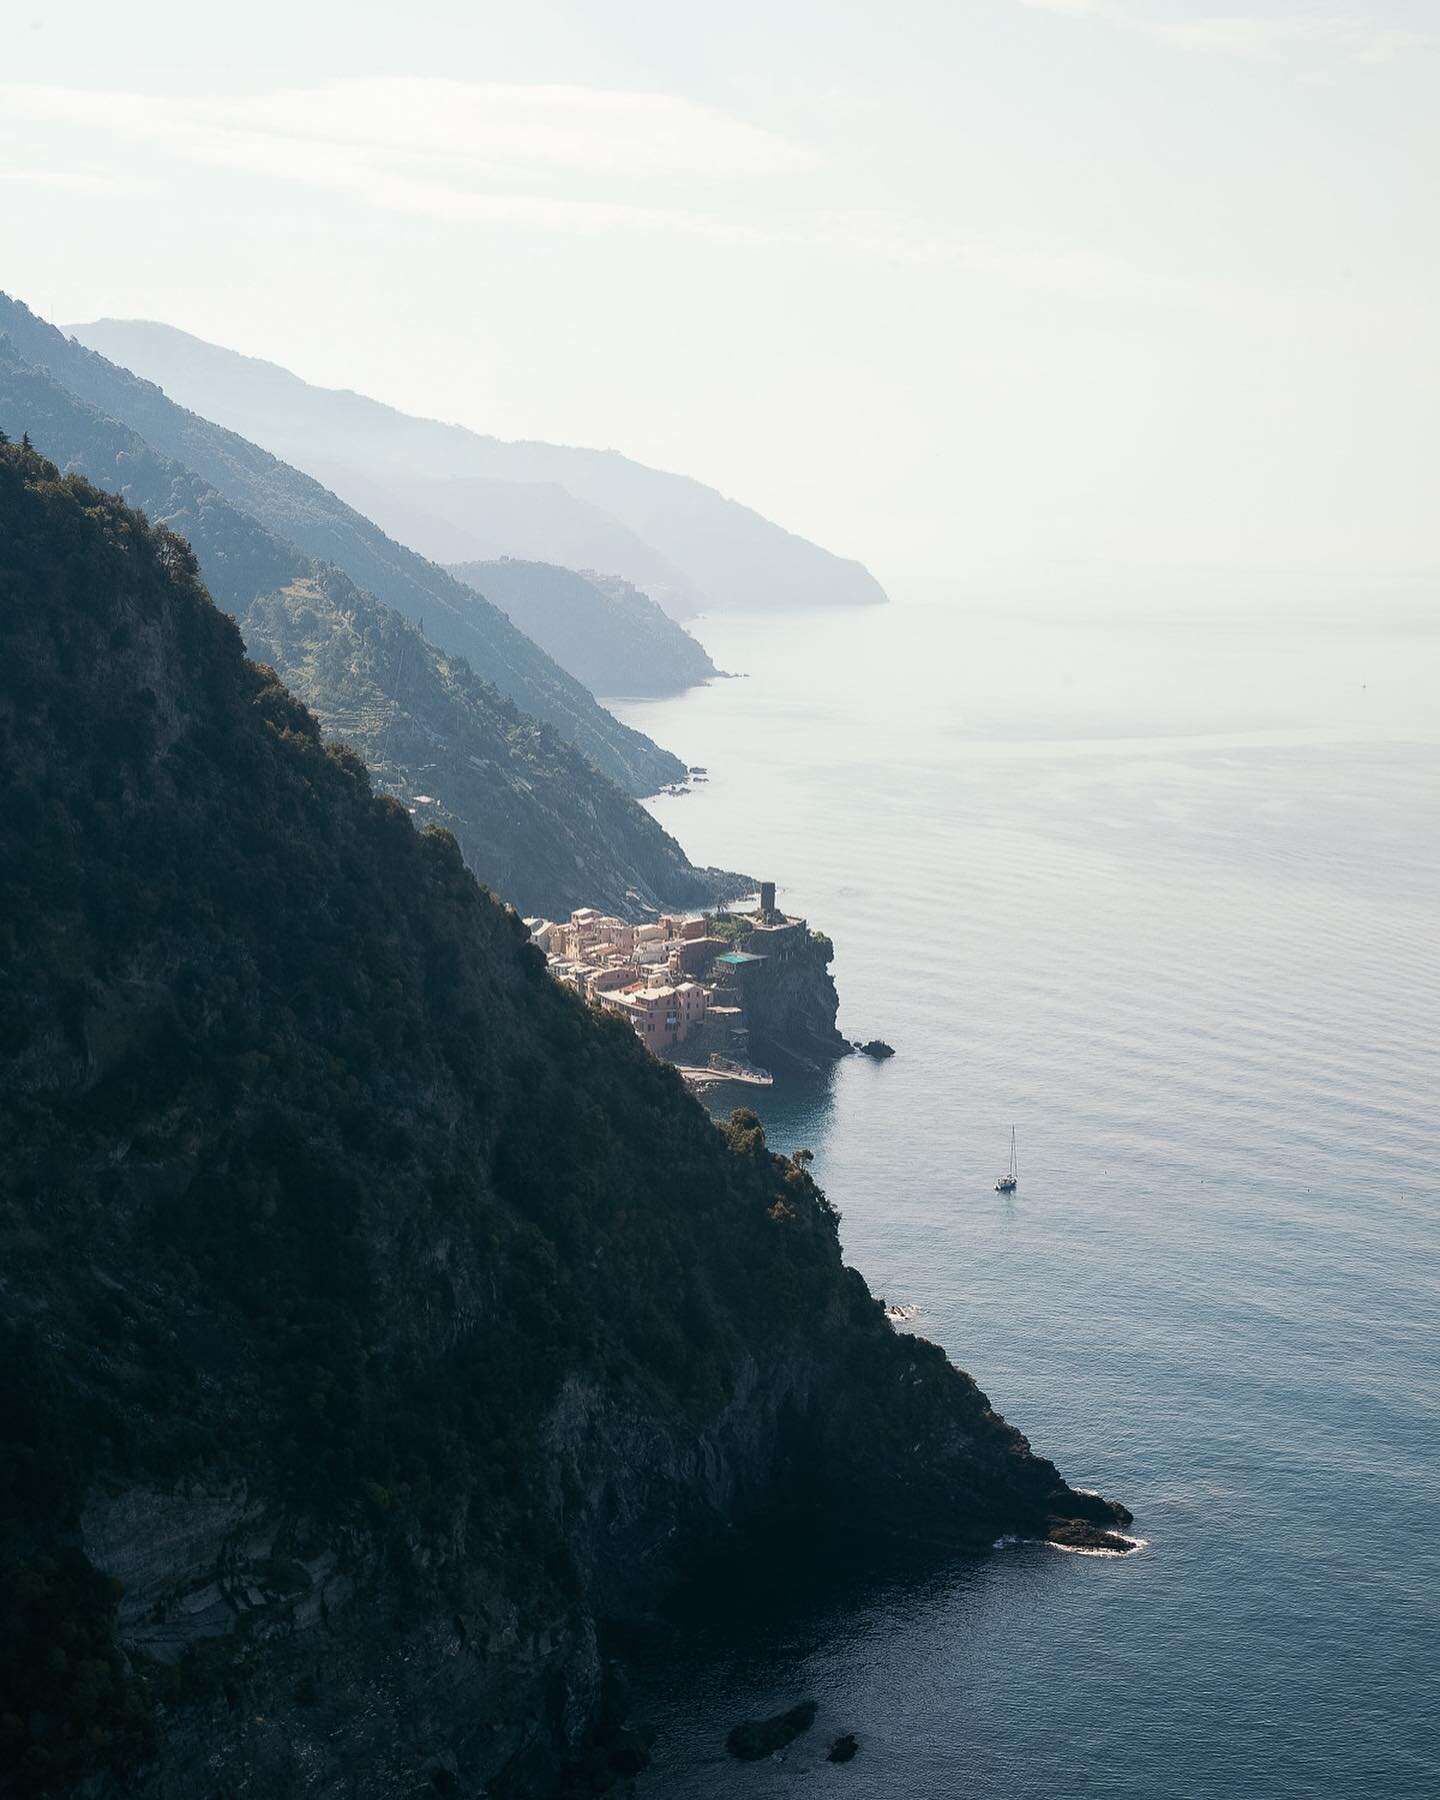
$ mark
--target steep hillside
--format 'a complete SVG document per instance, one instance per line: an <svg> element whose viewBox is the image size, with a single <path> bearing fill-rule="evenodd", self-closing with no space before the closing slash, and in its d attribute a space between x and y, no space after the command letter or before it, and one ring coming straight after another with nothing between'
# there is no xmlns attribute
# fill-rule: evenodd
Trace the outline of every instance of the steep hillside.
<svg viewBox="0 0 1440 1800"><path fill-rule="evenodd" d="M522 630L596 694L633 697L672 694L720 674L701 645L644 593L622 578L576 571L546 563L506 559L457 563L450 572L502 608Z"/></svg>
<svg viewBox="0 0 1440 1800"><path fill-rule="evenodd" d="M621 792L552 731L525 716L459 658L448 656L400 614L358 590L346 575L276 538L194 475L17 358L0 339L0 428L17 438L25 432L42 451L188 537L213 596L238 620L252 656L274 665L330 733L344 738L370 765L378 785L454 831L471 870L522 911L558 916L581 904L599 904L625 917L648 907L696 905L747 891L754 883L722 871L696 869L645 809Z"/></svg>
<svg viewBox="0 0 1440 1800"><path fill-rule="evenodd" d="M855 1523L979 1547L1003 1531L1095 1533L1122 1512L1070 1489L935 1347L893 1332L859 1276L842 1266L834 1216L800 1162L772 1158L751 1115L720 1132L621 1022L594 1014L547 978L516 919L476 887L447 832L420 833L278 683L244 658L237 629L204 595L188 547L92 487L11 445L0 459L0 1040L0 1787L33 1797L111 1767L125 1795L389 1796L435 1791L519 1797L588 1789L638 1757L633 1741L597 1738L616 1709L599 1644L602 1622L635 1609L681 1557L763 1504L820 1505Z"/></svg>
<svg viewBox="0 0 1440 1800"><path fill-rule="evenodd" d="M246 358L156 322L106 320L72 328L80 339L165 387L174 398L250 437L327 481L343 484L348 474L385 486L397 474L410 483L406 501L417 513L462 529L475 500L450 478L470 477L536 484L554 483L615 519L683 572L711 606L746 609L883 603L884 592L863 564L834 555L691 478L645 467L614 451L502 440L407 415L357 394L313 387L273 364ZM628 577L682 618L702 609L693 598L666 592L650 571L596 555L578 559L547 552L547 560L576 561ZM526 544L503 544L509 554L527 554ZM415 546L439 557L445 553L419 540Z"/></svg>
<svg viewBox="0 0 1440 1800"><path fill-rule="evenodd" d="M286 685L367 761L378 784L413 805L419 816L454 831L469 867L499 894L526 912L561 918L578 905L596 905L630 918L668 906L699 906L754 890L750 877L690 865L679 845L644 808L607 783L575 751L480 684L462 660L448 658L391 609L380 608L333 568L256 600L240 620L251 655L283 672Z"/></svg>
<svg viewBox="0 0 1440 1800"><path fill-rule="evenodd" d="M393 536L441 564L512 557L574 569L618 571L662 604L671 618L689 618L703 611L707 602L698 585L652 547L600 509L572 495L557 482L529 482L473 476L440 480L416 478L402 469L365 472L317 457L309 471Z"/></svg>
<svg viewBox="0 0 1440 1800"><path fill-rule="evenodd" d="M61 335L18 302L0 293L0 336L9 336L22 360L46 370L81 399L136 431L149 445L191 470L275 535L321 560L335 562L361 587L414 621L422 621L431 639L469 664L523 710L551 726L629 793L643 796L684 777L684 764L608 714L585 688L534 645L499 611L433 564L393 540L309 476L251 442L177 405L156 387Z"/></svg>

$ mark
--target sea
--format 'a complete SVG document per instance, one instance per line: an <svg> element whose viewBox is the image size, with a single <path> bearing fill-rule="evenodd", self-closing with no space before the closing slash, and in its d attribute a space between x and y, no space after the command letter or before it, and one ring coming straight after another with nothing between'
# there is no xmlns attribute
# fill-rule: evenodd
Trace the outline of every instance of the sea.
<svg viewBox="0 0 1440 1800"><path fill-rule="evenodd" d="M762 1549L676 1619L662 1652L639 1664L637 1704L658 1731L647 1791L676 1800L756 1800L805 1795L1003 1800L1435 1800L1440 1776L1440 619L1412 590L1215 591L1205 582L1068 583L1063 574L1031 591L995 588L873 609L711 616L694 628L729 678L663 702L611 702L622 716L708 772L688 793L651 803L694 859L777 881L781 905L832 936L845 1036L891 1042L895 1058L710 1096L712 1107L756 1106L777 1151L806 1147L841 1218L845 1254L913 1330L938 1342L1071 1481L1128 1503L1141 1547L1125 1558L1073 1554L1025 1541L951 1559L832 1540ZM816 1700L817 1723L777 1758L740 1764L723 1749L731 1725ZM1013 1197L994 1192L1015 1128L1021 1180ZM840 1733L860 1741L850 1763L826 1760Z"/></svg>

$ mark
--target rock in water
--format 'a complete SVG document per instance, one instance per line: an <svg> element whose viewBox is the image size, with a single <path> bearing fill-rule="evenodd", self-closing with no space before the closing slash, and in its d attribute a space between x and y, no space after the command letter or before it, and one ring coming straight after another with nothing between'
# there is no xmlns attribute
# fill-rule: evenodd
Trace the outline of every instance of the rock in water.
<svg viewBox="0 0 1440 1800"><path fill-rule="evenodd" d="M607 1747L610 1768L618 1775L627 1777L638 1774L648 1765L650 1746L653 1734L648 1728L641 1728L627 1725L620 1728L613 1736Z"/></svg>
<svg viewBox="0 0 1440 1800"><path fill-rule="evenodd" d="M1130 1539L1090 1522L1073 1519L1054 1521L1046 1532L1047 1541L1063 1548L1125 1554L1137 1547ZM1119 1522L1128 1524L1129 1518L1121 1518Z"/></svg>
<svg viewBox="0 0 1440 1800"><path fill-rule="evenodd" d="M758 1760L773 1754L810 1729L818 1711L817 1703L811 1700L765 1720L743 1722L731 1730L726 1739L726 1746L730 1754L741 1760Z"/></svg>
<svg viewBox="0 0 1440 1800"><path fill-rule="evenodd" d="M834 1763L844 1763L853 1759L858 1752L859 1744L857 1736L853 1733L845 1733L838 1737L831 1746L826 1759Z"/></svg>
<svg viewBox="0 0 1440 1800"><path fill-rule="evenodd" d="M877 1061L885 1060L896 1055L893 1047L883 1040L875 1038L857 1046L861 1053Z"/></svg>

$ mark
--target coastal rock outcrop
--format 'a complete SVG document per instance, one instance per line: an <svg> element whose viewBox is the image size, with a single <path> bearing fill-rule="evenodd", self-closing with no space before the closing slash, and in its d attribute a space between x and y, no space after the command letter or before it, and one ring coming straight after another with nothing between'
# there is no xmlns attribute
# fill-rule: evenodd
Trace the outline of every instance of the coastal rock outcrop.
<svg viewBox="0 0 1440 1800"><path fill-rule="evenodd" d="M765 922L746 915L733 915L711 927L724 933L743 960L730 973L736 996L743 1006L753 1058L762 1065L814 1071L829 1066L850 1053L850 1047L837 1028L838 996L830 968L834 955L833 943L823 932L811 930L805 920L777 915Z"/></svg>
<svg viewBox="0 0 1440 1800"><path fill-rule="evenodd" d="M742 1722L731 1730L726 1739L726 1747L730 1754L740 1760L757 1760L774 1754L811 1729L818 1711L817 1701L809 1700L767 1719Z"/></svg>
<svg viewBox="0 0 1440 1800"><path fill-rule="evenodd" d="M752 1517L840 1512L857 1528L959 1546L1126 1522L1125 1509L1070 1488L937 1347L896 1331L840 1250L835 1214L801 1160L773 1156L753 1114L718 1129L631 1031L551 981L519 918L477 886L447 831L419 830L271 673L246 660L236 628L207 597L186 543L22 447L0 445L0 754L10 784L0 826L0 1785L26 1798L77 1790L149 1800L227 1792L363 1800L434 1790L524 1800L607 1778L638 1755L606 1645L691 1558Z"/></svg>
<svg viewBox="0 0 1440 1800"><path fill-rule="evenodd" d="M1103 1523L1068 1517L1052 1521L1046 1531L1046 1540L1063 1548L1112 1554L1128 1554L1136 1547L1134 1541L1105 1527L1107 1522L1129 1523L1129 1518L1112 1513L1111 1520Z"/></svg>

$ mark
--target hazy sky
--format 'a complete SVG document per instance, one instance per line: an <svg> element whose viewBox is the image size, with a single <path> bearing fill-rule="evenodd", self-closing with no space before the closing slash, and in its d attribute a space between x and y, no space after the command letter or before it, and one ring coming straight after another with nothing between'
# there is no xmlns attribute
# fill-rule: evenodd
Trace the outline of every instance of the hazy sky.
<svg viewBox="0 0 1440 1800"><path fill-rule="evenodd" d="M1440 182L1440 4L1421 0L1234 0L1244 14L1208 14L1221 0L795 0L724 4L253 1L242 7L9 3L0 54L0 285L57 321L105 315L158 317L299 372L498 434L607 445L699 476L875 568L899 592L1011 562L1366 573L1440 571Z"/></svg>

